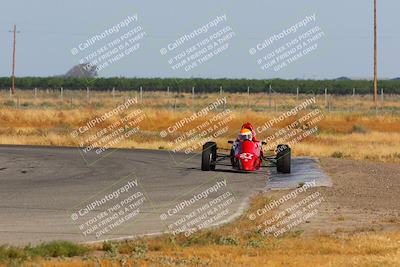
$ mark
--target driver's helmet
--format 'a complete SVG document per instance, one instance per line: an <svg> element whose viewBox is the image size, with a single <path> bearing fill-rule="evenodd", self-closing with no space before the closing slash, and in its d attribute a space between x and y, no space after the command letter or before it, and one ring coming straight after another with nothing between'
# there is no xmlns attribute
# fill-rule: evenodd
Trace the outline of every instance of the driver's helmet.
<svg viewBox="0 0 400 267"><path fill-rule="evenodd" d="M238 134L238 139L243 141L246 140L252 140L252 133L249 129L243 128L242 130L241 128L239 135Z"/></svg>

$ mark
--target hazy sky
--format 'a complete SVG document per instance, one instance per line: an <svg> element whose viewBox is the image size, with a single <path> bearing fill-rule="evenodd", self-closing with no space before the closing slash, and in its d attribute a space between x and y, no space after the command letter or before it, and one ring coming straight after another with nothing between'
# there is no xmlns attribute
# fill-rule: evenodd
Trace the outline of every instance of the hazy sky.
<svg viewBox="0 0 400 267"><path fill-rule="evenodd" d="M212 0L192 1L188 0L152 1L121 0L117 1L95 0L73 0L65 1L43 0L0 0L0 76L9 76L11 72L12 46L12 34L8 32L15 23L21 32L17 35L17 76L49 76L63 74L74 65L78 64L81 53L75 56L71 53L71 49L117 24L128 16L138 15L138 21L131 23L128 30L140 25L146 34L140 42L140 49L99 72L100 76L155 77L188 77L269 78L273 77L288 78L335 78L341 76L368 78L372 76L373 23L372 19L373 11L372 0L330 1L313 0L249 1L219 1ZM169 57L161 55L160 50L184 34L190 33L217 17L226 14L227 21L214 28L219 30L226 26L230 27L234 34L227 49L206 62L189 71L181 69L173 70L168 62ZM256 62L257 57L250 55L249 50L273 35L281 32L305 18L314 14L317 20L304 28L308 30L315 26L319 26L325 35L317 41L317 49L278 71L261 69ZM378 1L379 31L379 73L381 77L400 77L399 49L400 45L399 19L400 1L395 0ZM92 52L121 35L122 31L109 36L101 42L89 48L84 52ZM210 32L186 43L184 47L188 48L209 35ZM276 48L299 35L300 31L275 44ZM258 55L266 55L263 50Z"/></svg>

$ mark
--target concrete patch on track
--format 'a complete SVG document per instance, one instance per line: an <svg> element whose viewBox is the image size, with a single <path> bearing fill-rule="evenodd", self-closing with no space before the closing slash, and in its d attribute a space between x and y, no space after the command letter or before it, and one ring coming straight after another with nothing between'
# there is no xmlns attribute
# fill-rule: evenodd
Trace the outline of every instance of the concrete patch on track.
<svg viewBox="0 0 400 267"><path fill-rule="evenodd" d="M289 189L295 188L305 183L315 181L316 186L325 186L329 187L333 185L329 176L325 174L319 166L317 159L308 157L298 157L296 158L292 158L292 165L290 174L285 174L277 173L275 168L269 168L268 175L267 188L272 190Z"/></svg>

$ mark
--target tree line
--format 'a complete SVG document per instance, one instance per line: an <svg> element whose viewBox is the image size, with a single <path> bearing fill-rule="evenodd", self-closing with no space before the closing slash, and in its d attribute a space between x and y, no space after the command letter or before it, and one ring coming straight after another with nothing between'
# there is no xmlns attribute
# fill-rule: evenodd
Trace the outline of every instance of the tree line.
<svg viewBox="0 0 400 267"><path fill-rule="evenodd" d="M246 79L214 79L192 78L183 79L177 78L124 78L120 77L108 78L84 78L62 77L22 77L17 79L17 89L26 90L35 88L40 89L57 89L61 87L70 90L75 90L86 89L88 86L91 90L104 91L113 89L118 90L137 90L141 87L146 91L166 91L169 86L170 92L191 92L193 86L195 89L195 93L202 92L204 93L219 92L221 86L224 92L247 92L249 87L251 93L262 92L269 92L270 85L272 92L283 93L297 93L297 87L300 93L308 93L323 94L326 87L330 94L351 94L354 87L357 94L371 94L373 91L372 81L366 80L295 80L273 79L268 80ZM384 87L384 93L391 94L400 94L400 80L383 80L379 82L379 90ZM10 77L0 77L0 89L8 89L12 83Z"/></svg>

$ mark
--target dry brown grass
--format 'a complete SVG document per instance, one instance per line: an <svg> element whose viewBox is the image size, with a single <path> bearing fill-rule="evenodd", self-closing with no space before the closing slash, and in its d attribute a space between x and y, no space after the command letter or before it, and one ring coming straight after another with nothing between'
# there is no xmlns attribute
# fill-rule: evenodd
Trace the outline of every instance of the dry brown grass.
<svg viewBox="0 0 400 267"><path fill-rule="evenodd" d="M79 91L74 91L64 90L63 99L61 99L60 90L38 90L37 98L34 98L34 90L18 91L16 95L10 99L8 90L4 90L0 92L0 98L3 103L11 100L23 106L30 106L34 105L47 106L62 106L65 108L76 107L99 106L108 107L120 102L129 97L140 97L139 91L117 91L113 98L111 91L99 92L90 92L89 99L85 90ZM187 106L204 106L211 100L220 97L218 93L212 94L196 94L194 100L190 94L183 93L149 92L144 92L143 99L144 105L166 108L177 108ZM325 103L325 95L316 95L317 106L325 106L333 110L346 110L359 112L375 110L375 105L372 101L372 95L358 95L354 96L346 95L328 95L327 103ZM269 94L259 93L255 94L235 93L224 93L230 103L234 104L238 108L245 109L252 108L258 110L269 108L270 101ZM310 97L310 95L299 94L299 100L297 100L296 95L286 94L272 93L271 98L271 108L280 110L295 105L305 99ZM379 98L378 105L378 109L394 110L398 112L400 107L400 95L388 95L384 97L383 103Z"/></svg>
<svg viewBox="0 0 400 267"><path fill-rule="evenodd" d="M322 237L311 239L289 238L276 242L272 242L264 248L246 248L234 246L220 246L214 245L206 247L202 246L197 246L181 249L172 249L159 252L153 251L148 253L145 259L135 259L127 257L116 260L103 259L82 261L77 259L67 260L61 260L39 261L40 266L76 267L85 266L203 266L262 266L281 267L338 266L373 267L377 266L396 267L400 265L400 257L398 244L399 234L388 234L386 235L377 235L337 238Z"/></svg>
<svg viewBox="0 0 400 267"><path fill-rule="evenodd" d="M326 266L338 267L347 266L372 267L379 266L396 267L400 265L400 232L384 233L362 233L350 234L302 236L297 232L290 232L279 238L262 236L256 229L257 222L248 220L247 215L243 216L233 223L214 229L201 231L188 238L181 236L170 236L166 235L117 243L110 243L90 245L92 251L88 256L82 257L50 259L34 259L30 266L55 266L59 267L86 266L258 266L291 267ZM271 200L261 195L252 199L251 207L248 214L263 206Z"/></svg>
<svg viewBox="0 0 400 267"><path fill-rule="evenodd" d="M307 138L293 147L293 155L346 157L357 159L367 159L391 162L400 162L400 116L397 112L400 108L400 96L388 96L385 105L386 111L381 111L376 115L373 105L368 96L359 96L352 98L341 96L330 97L332 109L341 109L342 111L329 112L324 106L325 102L323 96L317 96L317 103L314 107L320 108L326 116L318 125L319 133ZM89 102L86 98L86 92L65 92L62 104L57 93L40 92L37 99L32 99L32 92L19 92L14 101L20 103L20 108L10 106L7 96L3 91L3 101L0 100L0 144L54 145L67 146L79 146L79 140L72 138L69 134L75 129L91 119L108 111L129 97L138 97L137 92L118 92L114 99L109 92L101 92L92 93ZM148 118L139 126L145 133L114 145L117 147L134 148L168 149L168 140L160 138L159 132L210 103L214 101L220 95L197 95L193 100L189 94L176 95L157 93L146 93L141 104ZM228 100L227 108L231 109L236 118L228 124L232 131L228 134L220 137L216 140L225 147L227 138L234 138L234 133L244 121L249 121L256 125L262 125L272 118L291 108L309 96L302 95L298 102L294 95L273 95L272 107L268 108L269 98L263 94L250 95L240 94L225 94ZM193 125L189 125L180 129L181 133L190 129ZM112 123L111 121L98 126L97 130ZM288 121L275 125L276 129L285 125ZM122 113L120 118L128 113ZM69 103L72 96L72 105Z"/></svg>
<svg viewBox="0 0 400 267"><path fill-rule="evenodd" d="M279 238L263 237L257 231L256 222L248 220L245 215L233 223L216 229L198 232L191 238L164 236L136 240L118 244L115 251L104 252L102 244L92 247L93 252L85 258L55 259L38 259L27 266L130 266L221 266L355 266L371 267L380 266L400 266L400 233L348 234L342 233L337 235L305 237L294 231ZM386 111L376 115L369 97L334 97L330 99L331 112L323 106L325 101L320 95L317 99L317 106L324 110L325 119L319 123L319 134L310 137L292 147L295 155L330 156L396 162L400 162L400 117L398 113L400 106L400 96L393 96L385 101ZM63 104L56 93L40 92L37 100L32 100L31 92L18 93L20 108L10 106L5 93L0 101L0 144L20 144L77 146L79 141L69 136L72 131L90 119L103 113L122 102L124 98L138 96L134 93L118 93L114 100L109 93L92 93L90 103L86 100L85 92L65 92ZM162 93L146 93L142 103L148 118L140 125L145 134L119 143L116 147L167 148L167 140L160 139L159 132L220 96L218 95L199 95L193 100L190 95L181 95L177 97L167 97ZM256 125L261 125L282 112L296 105L297 101L293 95L274 95L271 109L267 97L261 94L257 95L228 94L228 107L234 111L235 119L228 124L231 129L237 129L245 121L250 121ZM253 212L270 201L264 197L255 197L249 212ZM216 140L221 144L234 137L231 133ZM182 133L191 127L181 128ZM220 241L222 237L228 244ZM336 108L342 110L333 112Z"/></svg>

